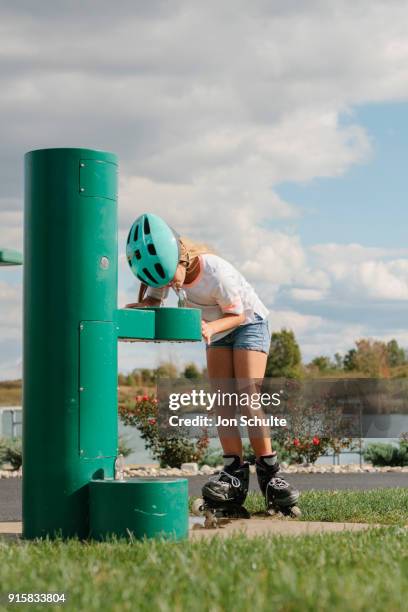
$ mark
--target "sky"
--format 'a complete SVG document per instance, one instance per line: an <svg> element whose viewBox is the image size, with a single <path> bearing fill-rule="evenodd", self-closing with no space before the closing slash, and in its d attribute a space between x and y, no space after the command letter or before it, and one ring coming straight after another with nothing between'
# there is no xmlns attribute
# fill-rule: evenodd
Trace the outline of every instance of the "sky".
<svg viewBox="0 0 408 612"><path fill-rule="evenodd" d="M181 233L210 244L243 273L268 307L271 330L294 329L305 362L320 354L346 353L358 338L396 339L407 348L408 250L405 241L408 212L404 199L408 140L408 4L401 0L318 1L225 0L221 3L184 0L97 1L82 0L33 2L18 0L0 6L0 246L21 249L23 216L23 154L35 148L69 146L111 150L120 156L119 229L119 306L135 299L137 286L124 257L126 234L133 220L145 210L161 215ZM0 271L0 380L21 376L21 345L22 269L3 267ZM203 366L205 359L204 344L142 344L120 344L119 367L124 372L137 367L155 367L161 360L172 359L180 367L192 360Z"/></svg>

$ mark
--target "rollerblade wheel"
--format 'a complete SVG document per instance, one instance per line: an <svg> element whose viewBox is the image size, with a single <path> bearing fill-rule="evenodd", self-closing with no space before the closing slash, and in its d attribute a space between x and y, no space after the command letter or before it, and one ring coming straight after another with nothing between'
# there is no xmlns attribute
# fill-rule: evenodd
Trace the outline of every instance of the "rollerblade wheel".
<svg viewBox="0 0 408 612"><path fill-rule="evenodd" d="M271 517L280 518L281 518L284 516L280 509L272 507L269 507L266 512L267 515Z"/></svg>
<svg viewBox="0 0 408 612"><path fill-rule="evenodd" d="M294 518L299 518L301 515L302 514L300 509L298 506L294 506L290 508L290 513L289 515Z"/></svg>
<svg viewBox="0 0 408 612"><path fill-rule="evenodd" d="M204 527L207 529L212 529L220 527L221 523L220 519L216 516L215 512L209 509L209 510L205 511L205 518Z"/></svg>
<svg viewBox="0 0 408 612"><path fill-rule="evenodd" d="M196 516L202 516L204 512L204 500L200 498L197 498L192 504L192 513Z"/></svg>

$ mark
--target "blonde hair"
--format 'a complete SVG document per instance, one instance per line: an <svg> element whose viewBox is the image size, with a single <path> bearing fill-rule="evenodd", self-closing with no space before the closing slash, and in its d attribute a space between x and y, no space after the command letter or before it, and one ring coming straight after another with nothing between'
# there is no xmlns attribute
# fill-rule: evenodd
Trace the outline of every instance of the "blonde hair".
<svg viewBox="0 0 408 612"><path fill-rule="evenodd" d="M214 254L215 252L211 247L204 243L199 243L195 242L188 238L180 235L179 239L180 247L180 256L179 263L183 262L187 263L187 271L193 260L201 254L211 253Z"/></svg>
<svg viewBox="0 0 408 612"><path fill-rule="evenodd" d="M184 236L180 236L178 237L180 248L180 252L179 263L186 263L186 272L190 267L199 255L209 253L216 254L212 247L204 243L198 243ZM145 283L141 283L139 290L138 302L142 302L148 287Z"/></svg>

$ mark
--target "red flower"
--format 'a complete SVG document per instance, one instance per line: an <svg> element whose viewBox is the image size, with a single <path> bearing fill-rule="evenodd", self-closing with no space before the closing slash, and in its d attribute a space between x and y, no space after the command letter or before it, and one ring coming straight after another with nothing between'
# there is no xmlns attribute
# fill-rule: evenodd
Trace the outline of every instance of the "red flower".
<svg viewBox="0 0 408 612"><path fill-rule="evenodd" d="M155 418L150 418L149 417L148 422L151 425L155 425L157 421L156 420Z"/></svg>
<svg viewBox="0 0 408 612"><path fill-rule="evenodd" d="M142 399L143 401L147 401L149 399L148 395L143 395Z"/></svg>
<svg viewBox="0 0 408 612"><path fill-rule="evenodd" d="M316 436L314 436L312 440L313 445L318 446L320 443L320 439Z"/></svg>
<svg viewBox="0 0 408 612"><path fill-rule="evenodd" d="M293 445L297 447L298 445L299 447L300 443L299 439L295 438L293 441Z"/></svg>

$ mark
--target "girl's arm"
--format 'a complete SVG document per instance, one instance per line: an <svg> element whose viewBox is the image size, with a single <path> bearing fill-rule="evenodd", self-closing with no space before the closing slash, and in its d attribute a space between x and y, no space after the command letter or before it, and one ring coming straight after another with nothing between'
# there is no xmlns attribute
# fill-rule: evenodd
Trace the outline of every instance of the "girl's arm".
<svg viewBox="0 0 408 612"><path fill-rule="evenodd" d="M143 283L141 283L139 291L138 302L134 303L127 304L124 308L144 308L161 306L164 301L167 297L169 292L169 287L155 288L149 287Z"/></svg>
<svg viewBox="0 0 408 612"><path fill-rule="evenodd" d="M211 336L219 332L226 331L234 328L242 324L245 320L245 313L239 314L225 314L222 318L209 322L202 321L202 334L205 339L209 344L211 340Z"/></svg>

